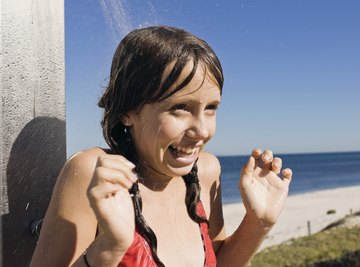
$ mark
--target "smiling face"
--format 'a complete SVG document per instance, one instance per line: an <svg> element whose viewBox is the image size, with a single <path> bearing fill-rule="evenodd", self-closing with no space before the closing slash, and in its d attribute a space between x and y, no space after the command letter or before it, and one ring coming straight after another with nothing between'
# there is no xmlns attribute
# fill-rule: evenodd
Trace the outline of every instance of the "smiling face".
<svg viewBox="0 0 360 267"><path fill-rule="evenodd" d="M125 124L130 126L132 136L139 159L143 166L151 175L171 177L178 176L182 176L189 173L200 152L215 133L216 125L216 110L220 102L221 96L219 87L212 77L210 73L204 73L204 67L200 64L197 69L193 79L183 88L165 100L160 102L148 104L144 105L138 112L129 112ZM189 62L184 69L180 76L179 83L175 83L170 89L175 88L187 75L191 71L193 64Z"/></svg>

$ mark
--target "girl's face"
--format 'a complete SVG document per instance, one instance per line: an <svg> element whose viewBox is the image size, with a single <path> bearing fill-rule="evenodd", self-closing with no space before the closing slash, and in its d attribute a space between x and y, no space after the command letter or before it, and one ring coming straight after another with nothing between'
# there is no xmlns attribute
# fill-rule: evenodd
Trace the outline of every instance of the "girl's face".
<svg viewBox="0 0 360 267"><path fill-rule="evenodd" d="M167 99L159 103L146 104L140 111L128 113L126 124L130 126L138 157L147 171L150 171L151 175L164 176L168 177L181 176L189 173L200 152L215 133L216 125L216 110L221 101L220 90L214 78L207 72L205 76L203 65L199 65L193 78L188 85ZM193 65L190 62L184 69L180 77L180 82L184 79L191 70ZM173 88L178 84L176 83Z"/></svg>

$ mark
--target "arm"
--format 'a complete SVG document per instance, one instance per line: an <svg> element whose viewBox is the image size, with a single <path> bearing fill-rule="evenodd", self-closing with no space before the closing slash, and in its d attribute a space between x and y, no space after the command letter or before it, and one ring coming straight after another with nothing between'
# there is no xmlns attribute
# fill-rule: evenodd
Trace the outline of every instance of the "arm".
<svg viewBox="0 0 360 267"><path fill-rule="evenodd" d="M252 155L242 169L240 184L240 190L246 210L246 215L237 230L230 237L226 238L217 253L218 266L246 266L251 260L266 236L278 219L286 198L289 184L292 174L290 169L283 170L283 177L279 176L281 168L281 159L272 157L272 152L267 150L263 155L260 149L255 149Z"/></svg>
<svg viewBox="0 0 360 267"><path fill-rule="evenodd" d="M218 266L228 266L226 267L234 266L238 267L245 266L250 262L252 258L255 254L262 243L267 234L271 230L271 226L264 226L255 222L254 223L246 214L240 225L234 233L223 241L221 248L217 254L217 258Z"/></svg>
<svg viewBox="0 0 360 267"><path fill-rule="evenodd" d="M231 249L237 258L245 260L242 264L235 266L244 266L246 262L248 262L261 243L266 234L262 230L264 228L252 224L248 217L245 217L238 229L233 235L226 239L222 206L221 187L220 164L217 158L210 154L204 153L200 159L199 164L202 164L203 168L199 168L199 175L202 182L202 196L201 198L205 207L208 206L210 211L209 216L209 234L212 241L213 247L217 257L218 264L222 261L220 257L228 257L226 250ZM241 246L238 248L235 246ZM225 263L224 266L228 266Z"/></svg>
<svg viewBox="0 0 360 267"><path fill-rule="evenodd" d="M125 247L119 247L122 243L117 243L116 236L109 232L109 226L112 221L106 218L109 211L105 208L110 206L102 201L103 196L108 194L100 189L108 184L106 179L109 175L113 177L114 172L110 170L115 168L100 168L99 159L107 154L99 149L93 149L88 151L79 153L68 160L61 172L54 189L41 231L40 237L31 262L30 266L71 266L86 266L82 257L83 252L88 248L87 255L90 263L94 266L115 266L118 264L126 250ZM121 197L121 203L132 208L131 200L127 191L123 185L119 187L120 182L113 181L112 185L116 187L115 193L117 202ZM100 234L95 238L96 231L98 224L101 229ZM131 172L130 168L126 168L122 167L125 174ZM99 169L107 169L107 175L96 170ZM131 225L129 229L122 225L123 229L131 232ZM121 181L126 174L117 178ZM119 220L119 217L114 217L113 220ZM116 210L111 213L116 216ZM128 183L127 187L131 186L132 183ZM109 197L110 201L116 199Z"/></svg>
<svg viewBox="0 0 360 267"><path fill-rule="evenodd" d="M90 181L96 162L96 157L84 152L80 152L68 160L64 166L58 178L52 194L52 196L42 227L39 240L36 247L30 266L69 266L87 247L94 240L97 226L96 218L90 207L86 194L87 187Z"/></svg>

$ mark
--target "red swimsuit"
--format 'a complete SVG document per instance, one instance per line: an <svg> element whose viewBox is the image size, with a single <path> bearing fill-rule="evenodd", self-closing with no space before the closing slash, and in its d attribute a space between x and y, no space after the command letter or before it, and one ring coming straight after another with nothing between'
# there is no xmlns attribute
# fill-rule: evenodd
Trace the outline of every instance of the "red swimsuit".
<svg viewBox="0 0 360 267"><path fill-rule="evenodd" d="M139 233L135 232L135 238L133 243L127 251L122 260L117 267L158 267L152 256L151 251L149 245L143 237ZM205 257L204 267L216 267L216 258L208 232L208 227L206 223L199 223L200 230L203 242L204 247ZM202 217L206 217L205 211L203 206L200 201L197 206L197 211L198 215Z"/></svg>

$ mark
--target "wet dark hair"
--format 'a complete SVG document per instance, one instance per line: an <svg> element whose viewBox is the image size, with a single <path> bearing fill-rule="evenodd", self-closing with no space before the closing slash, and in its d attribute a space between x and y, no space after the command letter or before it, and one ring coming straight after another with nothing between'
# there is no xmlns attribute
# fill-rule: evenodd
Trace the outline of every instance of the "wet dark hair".
<svg viewBox="0 0 360 267"><path fill-rule="evenodd" d="M130 132L121 121L121 117L131 111L138 111L146 104L163 101L187 85L192 79L199 65L204 68L204 75L211 74L211 78L217 83L221 92L223 84L223 76L221 64L214 52L205 41L181 29L165 26L155 26L135 30L129 33L120 43L115 52L111 68L109 83L98 103L99 107L104 109L101 125L103 129L104 138L114 153L122 155L136 164L138 163L135 147L131 140ZM133 199L137 231L145 238L149 244L155 261L160 266L164 266L156 254L157 242L155 234L147 224L142 214L142 204L138 185L134 184L130 191L133 195ZM196 222L207 222L207 219L197 215L196 206L200 200L200 187L197 175L197 167L196 162L189 174L183 176L187 188L185 201L189 216ZM193 62L193 67L189 74L181 82L177 81L184 68L189 62ZM166 67L174 65L165 78L164 73ZM172 88L175 82L179 82L176 87Z"/></svg>

